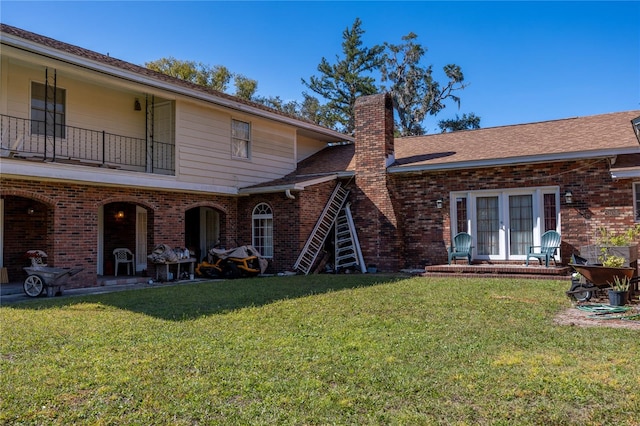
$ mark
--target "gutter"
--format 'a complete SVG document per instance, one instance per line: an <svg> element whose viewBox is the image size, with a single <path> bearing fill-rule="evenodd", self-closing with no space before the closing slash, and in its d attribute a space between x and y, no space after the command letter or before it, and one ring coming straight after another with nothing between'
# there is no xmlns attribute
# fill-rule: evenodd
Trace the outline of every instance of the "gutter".
<svg viewBox="0 0 640 426"><path fill-rule="evenodd" d="M294 183L268 186L243 188L238 190L238 194L247 196L251 195L284 192L287 198L295 197L291 193L291 191L303 191L307 187L334 180L341 178L345 178L354 176L353 172L339 172L329 174L316 178Z"/></svg>
<svg viewBox="0 0 640 426"><path fill-rule="evenodd" d="M585 151L557 154L536 155L484 160L475 160L445 163L416 165L398 166L392 166L387 169L388 173L392 174L399 173L407 173L427 171L441 171L461 169L480 168L499 166L507 166L575 160L610 158L625 154L636 154L640 153L640 147L625 148L591 151Z"/></svg>

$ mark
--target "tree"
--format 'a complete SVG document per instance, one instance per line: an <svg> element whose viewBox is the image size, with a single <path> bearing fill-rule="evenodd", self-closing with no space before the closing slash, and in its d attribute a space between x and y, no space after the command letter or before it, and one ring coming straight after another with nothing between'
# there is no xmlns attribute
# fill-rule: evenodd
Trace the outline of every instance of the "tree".
<svg viewBox="0 0 640 426"><path fill-rule="evenodd" d="M463 73L458 65L450 64L443 67L443 71L449 80L443 88L434 78L432 66L422 66L420 63L427 50L415 42L418 36L412 32L402 38L404 43L397 45L385 43L386 50L381 68L382 80L391 82L390 91L393 99L398 121L398 130L401 136L421 135L425 133L422 125L427 115L436 115L446 106L445 101L449 99L460 105L460 98L453 93L465 88ZM383 90L387 89L382 85Z"/></svg>
<svg viewBox="0 0 640 426"><path fill-rule="evenodd" d="M168 57L145 63L145 67L164 74L199 85L209 87L218 91L225 92L233 75L226 67L218 65L216 66L210 66L192 61L179 60L172 57Z"/></svg>
<svg viewBox="0 0 640 426"><path fill-rule="evenodd" d="M234 82L236 90L234 96L247 100L251 100L257 90L258 84L257 80L250 79L244 76L239 74L235 74L234 78Z"/></svg>
<svg viewBox="0 0 640 426"><path fill-rule="evenodd" d="M302 83L310 89L329 102L325 105L331 113L326 116L331 122L335 117L335 122L347 133L353 132L355 126L354 117L354 106L357 97L377 93L376 80L370 75L365 74L374 72L381 66L383 47L377 45L370 48L363 47L361 38L365 31L361 29L361 19L356 18L351 28L346 28L343 32L343 40L342 47L344 56L343 60L336 54L336 63L332 65L324 56L317 68L321 76L311 76L308 82L302 79Z"/></svg>
<svg viewBox="0 0 640 426"><path fill-rule="evenodd" d="M442 120L437 123L442 133L452 132L461 130L465 130L480 129L480 118L473 113L468 114L464 113L460 119L457 114L455 119Z"/></svg>

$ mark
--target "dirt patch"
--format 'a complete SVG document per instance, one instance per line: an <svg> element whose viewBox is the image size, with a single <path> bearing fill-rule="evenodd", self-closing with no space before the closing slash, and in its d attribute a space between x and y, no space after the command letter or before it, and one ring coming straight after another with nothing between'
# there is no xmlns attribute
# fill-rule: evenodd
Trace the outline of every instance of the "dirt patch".
<svg viewBox="0 0 640 426"><path fill-rule="evenodd" d="M634 301L632 304L628 305L631 309L623 313L618 313L599 315L593 315L595 313L578 309L579 305L608 305L608 299L604 298L595 298L587 303L581 303L573 307L565 309L558 313L554 319L555 324L564 325L586 327L597 327L622 328L640 330L640 320L635 320L611 319L614 317L634 315L640 314L640 304ZM633 297L637 299L637 295Z"/></svg>

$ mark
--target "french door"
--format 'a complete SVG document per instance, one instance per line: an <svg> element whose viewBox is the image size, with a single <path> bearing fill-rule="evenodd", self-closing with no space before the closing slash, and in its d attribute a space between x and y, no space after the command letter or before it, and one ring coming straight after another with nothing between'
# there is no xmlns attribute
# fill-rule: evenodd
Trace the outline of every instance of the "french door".
<svg viewBox="0 0 640 426"><path fill-rule="evenodd" d="M541 235L548 230L559 230L559 187L544 187L497 191L479 191L464 193L452 193L451 214L452 233L468 232L472 235L474 243L473 259L484 260L525 260L530 246L539 244Z"/></svg>

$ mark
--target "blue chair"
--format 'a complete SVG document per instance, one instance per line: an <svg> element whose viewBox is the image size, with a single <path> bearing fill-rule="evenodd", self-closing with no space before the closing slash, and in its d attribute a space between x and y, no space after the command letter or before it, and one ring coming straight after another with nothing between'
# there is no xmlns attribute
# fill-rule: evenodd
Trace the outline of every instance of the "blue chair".
<svg viewBox="0 0 640 426"><path fill-rule="evenodd" d="M452 246L448 248L448 264L451 264L451 261L457 258L467 258L469 264L471 264L472 236L467 233L463 232L457 234L453 239Z"/></svg>
<svg viewBox="0 0 640 426"><path fill-rule="evenodd" d="M560 248L561 238L560 234L555 231L546 231L541 237L541 246L529 246L529 248L526 260L526 265L529 266L529 258L537 258L540 265L543 258L545 261L545 266L549 268L549 261L552 260L557 267L557 263L555 257L556 251Z"/></svg>

